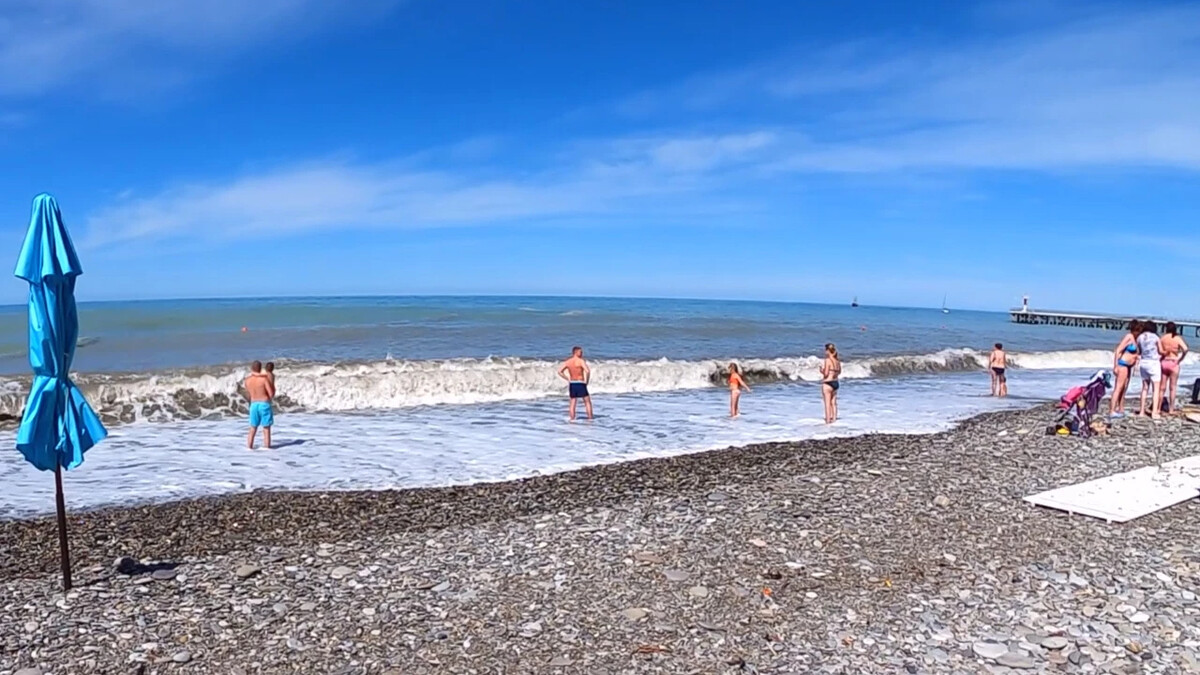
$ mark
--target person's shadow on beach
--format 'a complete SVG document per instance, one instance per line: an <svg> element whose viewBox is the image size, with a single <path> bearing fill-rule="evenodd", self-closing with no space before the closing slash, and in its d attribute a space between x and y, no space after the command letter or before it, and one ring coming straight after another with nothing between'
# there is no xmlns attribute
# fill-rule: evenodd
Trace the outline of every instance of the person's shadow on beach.
<svg viewBox="0 0 1200 675"><path fill-rule="evenodd" d="M277 449L302 445L306 443L307 439L291 439L293 440L275 441L272 444L271 449Z"/></svg>

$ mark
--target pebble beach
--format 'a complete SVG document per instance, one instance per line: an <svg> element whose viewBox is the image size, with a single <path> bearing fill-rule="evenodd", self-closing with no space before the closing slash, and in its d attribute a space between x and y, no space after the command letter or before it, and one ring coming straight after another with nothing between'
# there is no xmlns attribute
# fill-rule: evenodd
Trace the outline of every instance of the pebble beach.
<svg viewBox="0 0 1200 675"><path fill-rule="evenodd" d="M1175 419L1157 424L1137 419L1120 420L1108 436L1083 439L1042 435L1053 413L1045 407L978 416L938 435L884 435L761 445L597 467L518 481L439 489L367 492L266 492L75 513L70 522L77 588L60 591L53 518L0 522L0 674L135 673L665 673L1175 673L1200 671L1200 510L1194 500L1121 525L1029 506L1027 494L1200 453L1200 427Z"/></svg>

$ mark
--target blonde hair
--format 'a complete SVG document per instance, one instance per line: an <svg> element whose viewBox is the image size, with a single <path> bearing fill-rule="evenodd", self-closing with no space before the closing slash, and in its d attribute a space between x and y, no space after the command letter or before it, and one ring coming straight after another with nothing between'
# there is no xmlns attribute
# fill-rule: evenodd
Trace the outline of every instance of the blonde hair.
<svg viewBox="0 0 1200 675"><path fill-rule="evenodd" d="M835 343L828 343L824 346L827 353L835 358L838 358L838 352Z"/></svg>

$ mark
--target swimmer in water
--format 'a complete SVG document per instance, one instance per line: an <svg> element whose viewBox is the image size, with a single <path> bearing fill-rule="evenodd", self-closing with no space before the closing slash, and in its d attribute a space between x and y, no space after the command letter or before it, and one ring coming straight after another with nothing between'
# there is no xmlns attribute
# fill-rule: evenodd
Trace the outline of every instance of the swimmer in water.
<svg viewBox="0 0 1200 675"><path fill-rule="evenodd" d="M1001 343L995 343L994 348L989 357L989 368L991 376L991 396L1004 397L1008 396L1006 373L1007 359L1006 354Z"/></svg>
<svg viewBox="0 0 1200 675"><path fill-rule="evenodd" d="M572 348L572 356L565 361L558 371L558 375L569 382L569 420L576 420L577 402L583 399L588 419L593 419L593 411L588 386L590 379L590 368L583 356L583 349L579 345Z"/></svg>
<svg viewBox="0 0 1200 675"><path fill-rule="evenodd" d="M831 342L825 345L826 354L820 370L822 395L823 399L826 424L831 424L837 420L838 414L838 404L837 397L840 386L839 378L842 371L842 367L836 346Z"/></svg>
<svg viewBox="0 0 1200 675"><path fill-rule="evenodd" d="M247 449L253 449L256 433L259 427L263 428L264 449L271 449L271 429L273 421L272 401L275 395L273 380L268 378L262 371L262 363L255 360L251 365L251 374L245 379L244 384L250 401L249 408L249 416L250 428L247 439Z"/></svg>
<svg viewBox="0 0 1200 675"><path fill-rule="evenodd" d="M748 394L751 390L742 378L739 366L735 363L730 363L728 369L728 380L730 391L730 418L736 418L740 415L739 405L741 390L744 389Z"/></svg>

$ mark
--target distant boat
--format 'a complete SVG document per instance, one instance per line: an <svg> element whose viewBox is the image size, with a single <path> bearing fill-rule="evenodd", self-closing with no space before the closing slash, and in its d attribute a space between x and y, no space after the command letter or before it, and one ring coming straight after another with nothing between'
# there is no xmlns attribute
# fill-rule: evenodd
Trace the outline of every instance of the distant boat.
<svg viewBox="0 0 1200 675"><path fill-rule="evenodd" d="M851 306L852 308L860 306L857 300L857 296L855 296L852 301Z"/></svg>
<svg viewBox="0 0 1200 675"><path fill-rule="evenodd" d="M944 294L943 303L941 310L943 314L949 314L950 312L946 305L946 297Z"/></svg>

